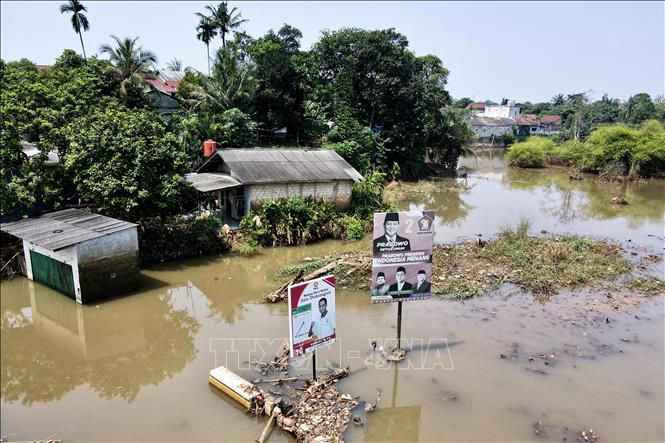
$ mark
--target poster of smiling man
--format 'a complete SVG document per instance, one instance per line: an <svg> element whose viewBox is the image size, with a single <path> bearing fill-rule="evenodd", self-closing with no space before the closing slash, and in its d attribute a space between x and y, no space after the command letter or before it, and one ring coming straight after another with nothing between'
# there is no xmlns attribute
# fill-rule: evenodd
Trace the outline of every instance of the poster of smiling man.
<svg viewBox="0 0 665 443"><path fill-rule="evenodd" d="M431 296L432 262L434 211L409 211L405 212L374 213L373 247L372 292L372 303L379 303L425 299Z"/></svg>
<svg viewBox="0 0 665 443"><path fill-rule="evenodd" d="M322 347L331 346L335 341L335 276L327 276L313 280L289 286L288 290L289 320L291 355L295 359Z"/></svg>

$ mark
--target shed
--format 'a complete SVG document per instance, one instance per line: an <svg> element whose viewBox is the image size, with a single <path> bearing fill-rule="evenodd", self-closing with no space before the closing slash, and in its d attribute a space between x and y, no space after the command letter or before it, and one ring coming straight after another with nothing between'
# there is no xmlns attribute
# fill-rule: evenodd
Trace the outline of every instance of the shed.
<svg viewBox="0 0 665 443"><path fill-rule="evenodd" d="M188 174L184 177L193 187L210 198L212 208L225 219L238 220L244 216L249 208L258 206L263 200L287 198L296 196L304 198L308 197L332 203L339 207L348 207L351 202L352 183L364 180L361 174L357 171L337 153L328 149L278 149L254 148L252 149L222 149L216 151L200 165L194 173Z"/></svg>
<svg viewBox="0 0 665 443"><path fill-rule="evenodd" d="M130 291L138 286L139 274L138 236L136 224L76 209L67 209L38 217L25 219L0 225L1 230L22 240L28 278L57 290L83 304Z"/></svg>

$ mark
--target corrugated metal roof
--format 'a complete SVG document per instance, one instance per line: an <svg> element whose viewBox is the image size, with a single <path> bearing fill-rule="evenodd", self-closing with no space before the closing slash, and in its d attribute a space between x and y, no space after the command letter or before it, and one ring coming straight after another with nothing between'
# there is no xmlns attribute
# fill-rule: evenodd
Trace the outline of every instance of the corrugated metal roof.
<svg viewBox="0 0 665 443"><path fill-rule="evenodd" d="M338 154L332 150L326 149L274 149L255 148L251 149L222 149L217 151L215 155L219 156L227 166L231 176L242 184L267 183L305 182L312 182L338 180L346 180L361 181L365 179L347 162ZM206 162L198 170L205 171Z"/></svg>
<svg viewBox="0 0 665 443"><path fill-rule="evenodd" d="M137 226L136 224L76 209L69 209L47 214L37 218L25 219L0 225L0 230L49 250L55 251L92 239Z"/></svg>
<svg viewBox="0 0 665 443"><path fill-rule="evenodd" d="M516 124L515 120L511 118L488 117L474 116L471 121L472 126L512 126Z"/></svg>
<svg viewBox="0 0 665 443"><path fill-rule="evenodd" d="M185 175L185 180L189 183L196 189L201 192L208 192L241 186L241 184L227 174L221 173L191 173Z"/></svg>

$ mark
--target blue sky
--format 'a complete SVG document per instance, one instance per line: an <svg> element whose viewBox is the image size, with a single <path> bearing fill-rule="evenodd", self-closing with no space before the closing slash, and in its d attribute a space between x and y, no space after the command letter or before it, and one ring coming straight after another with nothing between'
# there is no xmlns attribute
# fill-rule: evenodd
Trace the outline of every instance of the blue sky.
<svg viewBox="0 0 665 443"><path fill-rule="evenodd" d="M417 55L436 54L450 71L448 89L454 97L499 100L503 97L524 101L548 100L557 93L591 91L596 98L605 93L623 99L639 92L647 92L653 96L663 94L665 78L665 6L662 2L298 2L232 2L249 21L243 29L256 38L271 28L277 29L286 22L303 31L302 47L307 49L318 39L321 30L355 26L370 29L393 27L407 36L411 48ZM91 30L83 35L87 53L95 53L101 44L110 42L109 35L140 36L140 43L156 52L162 66L174 57L183 60L185 65L204 70L206 65L205 46L195 38L196 13L212 2L149 1L119 2L86 1ZM3 1L0 5L1 19L0 51L3 59L9 61L25 57L39 64L50 64L66 47L81 51L78 37L71 28L69 18L59 13L58 6L62 1L34 2Z"/></svg>

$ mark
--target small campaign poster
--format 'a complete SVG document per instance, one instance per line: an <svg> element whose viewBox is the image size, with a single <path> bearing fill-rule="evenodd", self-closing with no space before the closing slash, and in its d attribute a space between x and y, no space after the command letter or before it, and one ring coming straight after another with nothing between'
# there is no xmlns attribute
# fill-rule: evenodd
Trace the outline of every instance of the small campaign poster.
<svg viewBox="0 0 665 443"><path fill-rule="evenodd" d="M372 303L379 303L418 300L431 297L432 254L434 235L433 227L435 215L434 211L408 211L404 212L374 213L372 285Z"/></svg>
<svg viewBox="0 0 665 443"><path fill-rule="evenodd" d="M329 346L335 342L335 276L327 276L313 280L289 286L288 290L289 320L291 356L295 358L302 356L319 348Z"/></svg>

